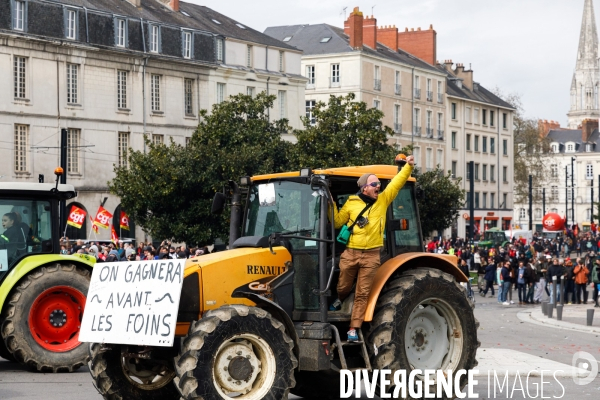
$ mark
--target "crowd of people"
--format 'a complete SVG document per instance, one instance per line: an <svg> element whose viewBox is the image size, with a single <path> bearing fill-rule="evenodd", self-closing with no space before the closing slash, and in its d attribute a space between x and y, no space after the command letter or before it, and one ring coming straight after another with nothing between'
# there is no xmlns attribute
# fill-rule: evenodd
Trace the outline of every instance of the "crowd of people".
<svg viewBox="0 0 600 400"><path fill-rule="evenodd" d="M553 280L556 279L556 299L560 301L560 295L564 292L564 304L586 304L590 295L596 307L600 307L599 291L600 287L600 234L596 236L589 232L575 237L570 236L553 239L544 239L537 233L529 243L521 238L515 238L505 245L488 248L480 248L476 245L468 245L466 241L461 239L435 240L428 243L426 247L428 252L452 254L459 258L459 267L468 277L471 271L477 275L477 287L481 296L496 297L496 286L498 302L508 307L516 302L512 300L513 290L517 291L518 305L523 305L540 303L545 293L553 303L555 297Z"/></svg>
<svg viewBox="0 0 600 400"><path fill-rule="evenodd" d="M160 245L156 246L152 243L138 242L137 247L132 243L124 242L120 240L116 243L109 243L97 241L93 241L85 242L82 240L71 241L67 238L61 238L61 254L85 254L95 257L98 262L133 261L168 259L184 259L211 253L207 247L195 247L190 249L184 244L176 245L166 240L162 241Z"/></svg>

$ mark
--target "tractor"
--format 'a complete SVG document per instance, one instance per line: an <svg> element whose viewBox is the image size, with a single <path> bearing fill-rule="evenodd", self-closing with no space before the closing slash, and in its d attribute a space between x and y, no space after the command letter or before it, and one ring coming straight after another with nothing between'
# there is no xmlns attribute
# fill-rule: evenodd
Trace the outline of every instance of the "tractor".
<svg viewBox="0 0 600 400"><path fill-rule="evenodd" d="M417 201L416 180L410 177L387 210L384 245L380 252L381 264L373 283L358 343L346 341L343 332L349 325L354 296L347 297L339 311L329 311L328 306L337 298L336 285L339 274L339 257L345 247L336 241L337 232L332 221L333 205L341 206L357 189L357 179L364 173L376 174L384 189L399 170L391 164L288 172L241 178L239 184L230 180L228 190L215 196L212 212L219 212L229 200L231 209L229 250L187 259L178 313L175 346L155 347L102 343L90 343L90 370L95 386L105 399L201 399L286 399L289 393L308 398L337 399L340 395L340 370L393 370L470 370L476 366L477 334L478 323L473 314L474 303L467 293L468 278L458 269L456 256L424 253Z"/></svg>
<svg viewBox="0 0 600 400"><path fill-rule="evenodd" d="M505 231L498 228L491 228L484 232L484 238L477 244L479 248L489 249L493 247L497 248L502 247L509 243L509 238L506 236Z"/></svg>
<svg viewBox="0 0 600 400"><path fill-rule="evenodd" d="M88 348L78 340L80 323L84 310L91 272L96 258L85 255L60 255L60 238L59 215L60 203L76 197L77 193L72 185L58 183L59 176L63 173L61 168L56 169L57 180L56 185L49 183L0 183L0 212L3 233L0 237L0 357L21 363L33 370L48 372L72 372L88 362Z"/></svg>

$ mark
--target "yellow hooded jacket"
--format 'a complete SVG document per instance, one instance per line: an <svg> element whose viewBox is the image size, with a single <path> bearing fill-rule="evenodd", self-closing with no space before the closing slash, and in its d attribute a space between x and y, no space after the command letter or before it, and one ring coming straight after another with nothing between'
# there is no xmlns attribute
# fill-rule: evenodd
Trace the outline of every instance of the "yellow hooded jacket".
<svg viewBox="0 0 600 400"><path fill-rule="evenodd" d="M369 222L363 229L355 224L352 234L346 247L354 249L365 250L377 248L383 246L383 235L386 222L386 214L387 208L393 201L412 173L413 168L410 164L406 164L398 174L393 178L385 189L379 195L375 203L362 215L368 218ZM358 216L359 213L366 207L366 203L357 195L352 195L348 199L339 212L334 206L334 224L336 229L341 228L345 223L349 227Z"/></svg>

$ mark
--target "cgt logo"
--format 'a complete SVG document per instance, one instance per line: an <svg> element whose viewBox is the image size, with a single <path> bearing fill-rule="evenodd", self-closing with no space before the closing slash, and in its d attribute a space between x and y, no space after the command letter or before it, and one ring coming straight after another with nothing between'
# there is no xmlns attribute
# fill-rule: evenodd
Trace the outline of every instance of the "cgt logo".
<svg viewBox="0 0 600 400"><path fill-rule="evenodd" d="M586 352L578 352L573 355L572 362L572 366L576 368L582 369L588 372L587 376L583 377L579 377L576 371L573 372L573 379L575 384L580 385L586 385L592 382L598 376L598 372L599 368L598 363L594 356Z"/></svg>

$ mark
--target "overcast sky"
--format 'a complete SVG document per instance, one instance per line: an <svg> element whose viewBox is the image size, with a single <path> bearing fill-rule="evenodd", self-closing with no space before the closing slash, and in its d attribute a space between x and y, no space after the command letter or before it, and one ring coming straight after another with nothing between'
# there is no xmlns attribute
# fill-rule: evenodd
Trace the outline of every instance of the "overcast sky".
<svg viewBox="0 0 600 400"><path fill-rule="evenodd" d="M420 27L427 28L432 24L437 33L437 57L440 61L448 59L471 66L474 72L474 79L488 89L498 86L504 93L520 93L527 117L555 120L566 126L571 79L574 72L584 0L363 0L185 0L209 7L261 32L268 26L326 23L342 27L344 18L343 8L347 6L346 15L357 5L366 14L371 14L371 6L378 25L395 25L401 30Z"/></svg>

